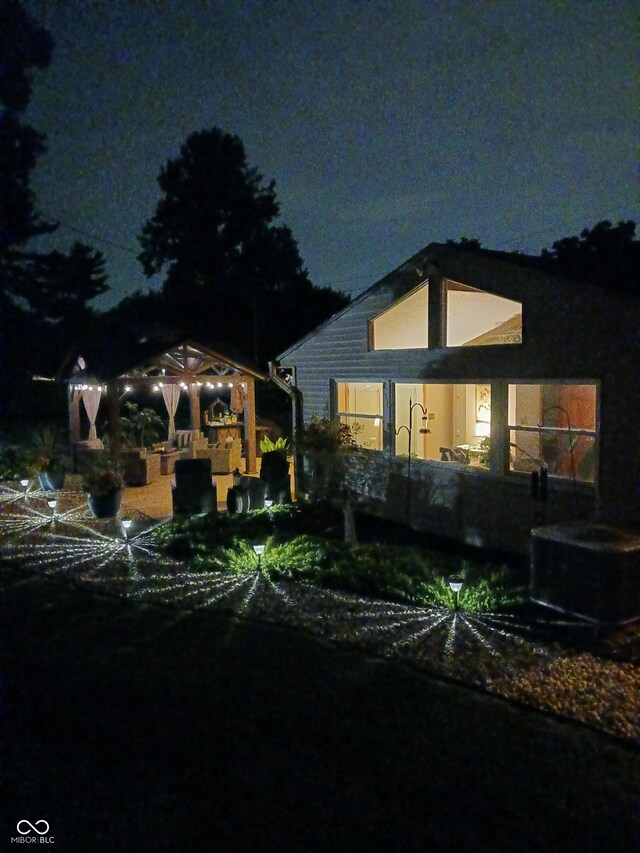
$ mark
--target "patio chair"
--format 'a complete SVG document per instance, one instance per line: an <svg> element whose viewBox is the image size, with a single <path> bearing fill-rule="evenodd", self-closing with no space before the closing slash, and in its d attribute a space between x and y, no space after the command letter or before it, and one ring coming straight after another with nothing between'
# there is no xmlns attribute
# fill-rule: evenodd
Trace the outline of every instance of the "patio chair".
<svg viewBox="0 0 640 853"><path fill-rule="evenodd" d="M217 489L211 474L211 463L209 459L180 459L175 462L175 484L172 488L173 515L188 515L206 513L212 513L217 511Z"/></svg>

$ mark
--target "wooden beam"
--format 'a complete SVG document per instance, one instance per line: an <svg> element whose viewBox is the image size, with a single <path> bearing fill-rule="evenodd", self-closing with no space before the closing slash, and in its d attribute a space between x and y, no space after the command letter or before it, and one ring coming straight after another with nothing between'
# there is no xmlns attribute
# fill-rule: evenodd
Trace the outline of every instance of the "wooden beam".
<svg viewBox="0 0 640 853"><path fill-rule="evenodd" d="M191 429L198 430L202 429L201 418L200 399L199 392L200 390L197 384L191 383L188 388L190 408L191 418Z"/></svg>
<svg viewBox="0 0 640 853"><path fill-rule="evenodd" d="M70 387L68 396L69 406L69 436L72 453L75 444L81 440L80 409L80 402L81 392L74 387Z"/></svg>
<svg viewBox="0 0 640 853"><path fill-rule="evenodd" d="M246 474L257 474L256 455L257 457L256 434L255 386L253 378L247 378L247 392L244 405L244 419L246 466Z"/></svg>
<svg viewBox="0 0 640 853"><path fill-rule="evenodd" d="M110 381L107 385L106 403L107 407L109 442L109 453L113 460L119 454L122 444L120 414L119 384L115 381Z"/></svg>

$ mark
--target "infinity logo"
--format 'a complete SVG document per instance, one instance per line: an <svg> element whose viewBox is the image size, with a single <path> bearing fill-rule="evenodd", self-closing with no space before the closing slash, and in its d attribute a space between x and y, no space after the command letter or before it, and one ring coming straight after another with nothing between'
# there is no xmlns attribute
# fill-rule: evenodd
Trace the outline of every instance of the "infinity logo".
<svg viewBox="0 0 640 853"><path fill-rule="evenodd" d="M44 835L48 833L49 829L49 823L44 819L36 821L34 825L27 820L20 820L17 825L17 831L23 835L24 835L31 831L35 832L39 835ZM37 829L40 825L44 825L45 829ZM29 829L21 829L25 824Z"/></svg>

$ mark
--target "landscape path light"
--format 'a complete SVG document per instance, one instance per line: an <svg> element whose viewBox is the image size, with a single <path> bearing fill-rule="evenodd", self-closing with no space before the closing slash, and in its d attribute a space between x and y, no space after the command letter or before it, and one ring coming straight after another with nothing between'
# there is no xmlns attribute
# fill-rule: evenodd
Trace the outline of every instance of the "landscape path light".
<svg viewBox="0 0 640 853"><path fill-rule="evenodd" d="M57 500L55 499L48 499L47 503L49 507L52 511L51 516L52 522L55 518L55 511L57 504Z"/></svg>
<svg viewBox="0 0 640 853"><path fill-rule="evenodd" d="M25 499L27 494L30 481L29 479L20 479L20 484L24 490L25 497Z"/></svg>
<svg viewBox="0 0 640 853"><path fill-rule="evenodd" d="M125 538L128 542L129 536L129 531L133 523L131 519L127 518L123 518L120 522L124 532Z"/></svg>
<svg viewBox="0 0 640 853"><path fill-rule="evenodd" d="M449 580L449 586L451 590L454 594L454 610L458 612L459 606L459 594L462 588L463 584L462 578L456 576L452 576Z"/></svg>
<svg viewBox="0 0 640 853"><path fill-rule="evenodd" d="M258 571L260 568L261 562L261 558L265 551L265 544L257 544L252 547L258 558Z"/></svg>

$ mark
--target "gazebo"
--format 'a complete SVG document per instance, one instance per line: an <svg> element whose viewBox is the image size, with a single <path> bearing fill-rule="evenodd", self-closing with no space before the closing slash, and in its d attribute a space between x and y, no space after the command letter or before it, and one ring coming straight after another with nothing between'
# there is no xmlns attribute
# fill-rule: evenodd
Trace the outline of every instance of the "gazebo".
<svg viewBox="0 0 640 853"><path fill-rule="evenodd" d="M83 362L80 358L69 380L69 431L72 449L81 439L80 401L82 400L89 422L89 435L85 445L99 446L96 431L96 417L103 396L107 411L111 449L116 452L120 447L120 403L125 396L143 388L161 393L169 416L169 440L175 433L175 416L181 393L187 394L189 400L191 425L192 430L201 430L201 397L204 392L227 389L230 393L232 410L243 415L246 473L255 475L257 453L255 395L255 380L269 381L270 376L207 347L189 340L185 340L146 357L133 366L109 376L98 377L88 373Z"/></svg>

